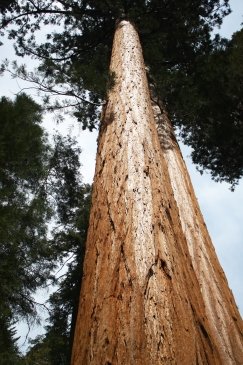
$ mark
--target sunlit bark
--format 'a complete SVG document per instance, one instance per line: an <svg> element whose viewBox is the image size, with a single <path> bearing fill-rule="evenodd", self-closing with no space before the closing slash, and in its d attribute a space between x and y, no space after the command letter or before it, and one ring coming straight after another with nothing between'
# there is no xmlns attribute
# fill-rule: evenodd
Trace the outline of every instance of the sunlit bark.
<svg viewBox="0 0 243 365"><path fill-rule="evenodd" d="M115 87L109 92L108 101L104 109L99 138L92 204L82 287L73 350L72 365L135 365L150 365L243 364L241 320L212 246L196 201L184 163L165 114L151 101L139 39L134 27L128 21L122 21L115 32L110 71L115 73ZM157 132L155 119L163 122L163 127Z"/></svg>

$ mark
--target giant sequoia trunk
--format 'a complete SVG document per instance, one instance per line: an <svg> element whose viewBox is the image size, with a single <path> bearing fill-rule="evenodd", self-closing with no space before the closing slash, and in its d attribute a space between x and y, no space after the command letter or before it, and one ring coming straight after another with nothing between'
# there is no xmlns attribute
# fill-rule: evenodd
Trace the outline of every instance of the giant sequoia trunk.
<svg viewBox="0 0 243 365"><path fill-rule="evenodd" d="M123 21L118 25L115 35L110 69L116 75L114 88L109 92L108 101L104 109L99 138L95 178L82 288L73 349L72 365L158 365L243 364L242 333L242 322L223 272L219 264L204 223L181 155L166 115L158 105L151 101L140 44L136 31L129 22Z"/></svg>

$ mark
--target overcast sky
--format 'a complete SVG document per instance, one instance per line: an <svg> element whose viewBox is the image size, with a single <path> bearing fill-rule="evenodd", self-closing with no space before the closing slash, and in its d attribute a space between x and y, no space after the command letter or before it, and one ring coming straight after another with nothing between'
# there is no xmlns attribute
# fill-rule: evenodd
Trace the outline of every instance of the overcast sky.
<svg viewBox="0 0 243 365"><path fill-rule="evenodd" d="M233 292L238 306L242 315L243 311L243 202L243 181L237 186L235 191L231 192L227 184L213 182L208 174L200 175L196 170L189 157L190 151L187 147L182 146L182 151L187 164L194 188L211 237L215 246L219 259L227 277L229 285ZM44 123L49 131L60 128L64 134L70 133L77 136L83 151L81 158L83 166L82 173L85 182L92 182L94 173L97 133L92 133L72 128L72 122L68 121L65 126L57 127L52 121L51 117L47 116ZM232 14L225 18L223 25L219 33L226 37L230 37L235 30L239 30L243 21L243 0L230 0L230 4L233 11ZM6 75L0 79L0 95L12 97L24 86L22 83L11 79ZM6 45L0 48L0 58L3 59L14 54L10 45Z"/></svg>

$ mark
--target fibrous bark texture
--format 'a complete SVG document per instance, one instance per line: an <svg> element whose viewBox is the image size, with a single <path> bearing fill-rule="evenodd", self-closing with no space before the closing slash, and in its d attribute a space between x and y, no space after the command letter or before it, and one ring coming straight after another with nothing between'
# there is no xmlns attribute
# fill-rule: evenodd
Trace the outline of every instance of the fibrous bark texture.
<svg viewBox="0 0 243 365"><path fill-rule="evenodd" d="M134 27L128 21L122 21L117 28L114 40L110 72L115 72L115 85L110 92L103 114L99 138L92 204L82 287L73 350L72 365L197 365L216 364L220 365L243 364L242 337L242 322L222 270L218 262L204 223L182 158L167 117L160 106L151 101L139 39Z"/></svg>

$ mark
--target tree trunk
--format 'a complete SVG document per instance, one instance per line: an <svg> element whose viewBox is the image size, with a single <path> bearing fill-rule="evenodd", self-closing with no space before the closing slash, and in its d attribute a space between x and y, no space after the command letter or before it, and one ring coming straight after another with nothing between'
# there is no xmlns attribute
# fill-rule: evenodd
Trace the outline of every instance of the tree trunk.
<svg viewBox="0 0 243 365"><path fill-rule="evenodd" d="M210 322L210 332L219 351L221 364L243 364L242 329L242 321L237 309L232 293L229 289L225 275L219 263L202 215L194 192L188 172L172 129L171 124L162 105L158 99L151 98L156 124L161 146L166 162L172 188L179 212L179 218L182 229L186 239L192 265L199 283L206 312L207 317Z"/></svg>
<svg viewBox="0 0 243 365"><path fill-rule="evenodd" d="M202 217L182 158L166 115L155 103L151 101L139 39L134 27L128 21L123 21L118 25L115 35L111 63L111 72L115 72L115 85L109 93L108 102L104 109L99 138L93 195L82 288L73 349L72 365L162 365L243 364L242 339L242 322L212 246ZM158 133L155 120L159 121Z"/></svg>

